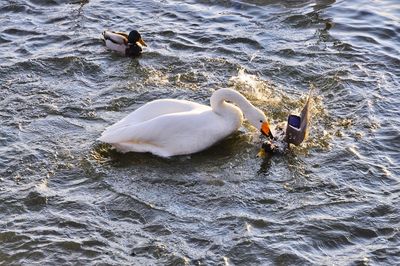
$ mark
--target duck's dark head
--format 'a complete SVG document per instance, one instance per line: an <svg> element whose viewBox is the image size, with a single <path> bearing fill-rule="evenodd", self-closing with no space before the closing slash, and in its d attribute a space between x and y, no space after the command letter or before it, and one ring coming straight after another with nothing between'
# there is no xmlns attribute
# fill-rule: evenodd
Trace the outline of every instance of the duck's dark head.
<svg viewBox="0 0 400 266"><path fill-rule="evenodd" d="M277 145L271 141L269 140L268 140L263 143L261 148L257 155L257 157L262 158L270 157L271 156L279 151Z"/></svg>
<svg viewBox="0 0 400 266"><path fill-rule="evenodd" d="M128 36L128 43L130 44L134 44L138 43L143 46L147 46L147 45L143 40L140 34L137 30L134 30L130 32Z"/></svg>

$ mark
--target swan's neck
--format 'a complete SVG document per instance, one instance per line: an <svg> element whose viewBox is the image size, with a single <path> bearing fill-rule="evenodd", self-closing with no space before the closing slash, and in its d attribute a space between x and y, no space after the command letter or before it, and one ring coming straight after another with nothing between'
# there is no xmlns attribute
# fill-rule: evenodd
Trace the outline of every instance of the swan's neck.
<svg viewBox="0 0 400 266"><path fill-rule="evenodd" d="M214 92L210 99L210 103L213 110L216 113L223 116L233 116L240 117L241 121L243 118L243 114L246 116L252 108L254 108L252 104L242 95L238 92L232 89L224 88L225 89L220 89ZM240 108L226 102L227 101L231 102L235 104Z"/></svg>

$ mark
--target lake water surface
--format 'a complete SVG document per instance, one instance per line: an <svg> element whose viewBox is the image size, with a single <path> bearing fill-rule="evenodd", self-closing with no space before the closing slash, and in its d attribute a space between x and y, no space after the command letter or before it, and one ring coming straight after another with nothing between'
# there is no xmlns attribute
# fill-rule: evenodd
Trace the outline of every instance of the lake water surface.
<svg viewBox="0 0 400 266"><path fill-rule="evenodd" d="M350 1L200 0L185 1L25 0L1 0L0 8L0 264L7 265L285 265L400 265L400 3L396 0L373 1L361 0ZM243 93L271 119L272 125L284 121L288 113L299 111L310 88L314 86L312 127L308 140L286 154L262 160L256 157L260 145L259 132L246 123L239 131L211 148L198 154L164 159L148 154L120 154L96 140L104 129L148 101L161 98L186 99L208 104L211 93L221 87L232 87ZM139 59L125 58L106 49L99 38L104 29L127 31L137 28L149 46Z"/></svg>

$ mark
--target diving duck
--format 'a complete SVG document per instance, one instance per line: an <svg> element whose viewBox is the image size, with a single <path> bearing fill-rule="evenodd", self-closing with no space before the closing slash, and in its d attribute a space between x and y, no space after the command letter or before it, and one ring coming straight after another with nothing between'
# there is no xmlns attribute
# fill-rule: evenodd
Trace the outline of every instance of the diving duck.
<svg viewBox="0 0 400 266"><path fill-rule="evenodd" d="M118 122L106 129L99 138L100 141L111 144L120 152L148 152L163 157L191 154L201 151L213 145L236 131L242 124L244 117L255 127L268 137L272 137L266 117L262 111L254 106L242 95L233 89L225 88L214 91L210 99L210 106L186 100L170 99L161 99L152 101L140 107Z"/></svg>
<svg viewBox="0 0 400 266"><path fill-rule="evenodd" d="M311 97L312 89L311 89L308 96L307 100L300 114L299 115L289 114L286 125L286 131L283 130L283 127L277 127L275 130L274 137L270 132L270 139L264 142L260 151L258 155L261 157L265 157L265 153L271 154L279 152L283 152L292 144L298 146L307 138L309 129L310 112L311 108Z"/></svg>
<svg viewBox="0 0 400 266"><path fill-rule="evenodd" d="M118 52L130 57L135 57L140 55L142 51L142 46L147 46L143 40L140 34L136 29L132 31L128 34L121 32L106 31L102 33L104 44L110 49Z"/></svg>

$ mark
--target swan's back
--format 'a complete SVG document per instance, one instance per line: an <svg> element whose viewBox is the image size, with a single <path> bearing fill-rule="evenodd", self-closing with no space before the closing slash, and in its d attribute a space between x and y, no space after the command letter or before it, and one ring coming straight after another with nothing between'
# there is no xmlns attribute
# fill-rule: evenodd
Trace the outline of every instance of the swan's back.
<svg viewBox="0 0 400 266"><path fill-rule="evenodd" d="M203 105L197 103L184 100L168 99L162 99L158 100L155 100L144 105L140 107L118 122L113 125L109 127L104 131L102 135L107 135L111 131L121 127L133 125L148 121L157 117L168 114L180 113L197 111L201 111L210 110L211 108L207 106Z"/></svg>

